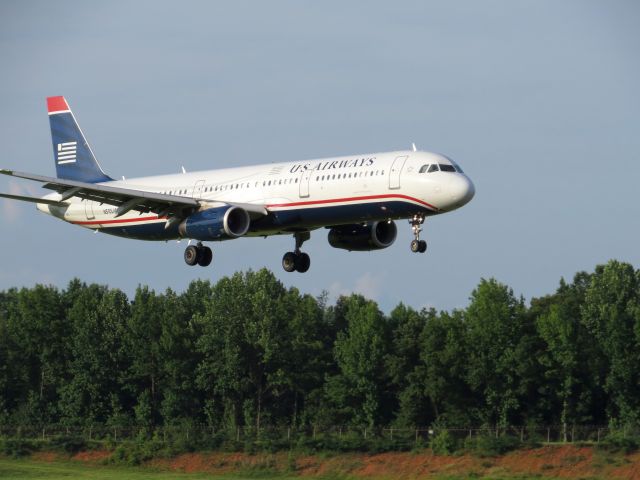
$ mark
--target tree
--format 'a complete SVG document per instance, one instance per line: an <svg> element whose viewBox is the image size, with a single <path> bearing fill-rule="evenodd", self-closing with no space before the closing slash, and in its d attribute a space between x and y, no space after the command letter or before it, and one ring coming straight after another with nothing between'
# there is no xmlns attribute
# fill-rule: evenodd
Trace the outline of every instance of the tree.
<svg viewBox="0 0 640 480"><path fill-rule="evenodd" d="M383 314L379 311L375 302L368 300L361 296L353 294L345 301L347 330L339 333L334 348L334 353L339 370L338 374L328 378L326 389L328 397L336 406L343 419L355 425L373 427L387 422L391 419L389 407L390 397L388 389L389 379L385 367L384 360L389 350L388 337L389 329Z"/></svg>
<svg viewBox="0 0 640 480"><path fill-rule="evenodd" d="M435 311L424 311L420 313L401 303L390 314L389 322L392 333L392 342L390 351L385 360L387 370L396 399L394 403L397 403L396 423L400 426L426 425L430 422L428 398L425 389L424 366L421 360L421 336L430 315L435 315Z"/></svg>
<svg viewBox="0 0 640 480"><path fill-rule="evenodd" d="M213 288L213 293L203 315L197 319L204 332L198 342L198 351L203 355L198 370L198 384L206 393L207 415L210 422L215 423L216 419L223 418L222 426L251 425L259 431L263 424L298 416L300 401L304 401L307 389L318 388L318 365L322 365L322 313L314 299L300 296L296 289L287 291L271 272L264 269L257 272L238 273L229 278L223 278Z"/></svg>
<svg viewBox="0 0 640 480"><path fill-rule="evenodd" d="M56 288L37 285L30 289L24 288L10 295L12 302L6 312L5 329L10 350L6 353L11 359L13 374L15 400L20 406L20 423L49 423L57 416L55 409L58 399L57 387L65 381L69 351L66 341L70 330L65 318L60 294Z"/></svg>
<svg viewBox="0 0 640 480"><path fill-rule="evenodd" d="M420 336L422 369L424 392L429 401L431 415L425 418L423 425L434 421L442 425L458 426L471 424L473 420L469 412L473 404L469 401L472 396L466 379L469 357L469 350L466 327L462 311L455 311L451 314L443 312L438 315L433 309L422 313L426 316L426 323L423 331Z"/></svg>
<svg viewBox="0 0 640 480"><path fill-rule="evenodd" d="M467 371L467 380L477 400L476 414L482 423L506 426L511 423L517 423L517 416L521 411L521 401L524 395L524 387L518 368L526 360L520 347L527 332L524 323L524 305L522 300L517 300L509 288L493 279L488 280L482 279L477 288L472 292L471 301L465 313L465 321L468 327L469 351L469 365Z"/></svg>
<svg viewBox="0 0 640 480"><path fill-rule="evenodd" d="M130 358L130 363L125 380L127 387L135 397L137 402L136 417L138 423L151 427L160 423L160 415L159 411L160 401L161 362L160 341L163 325L163 317L166 311L163 298L147 287L141 287L136 288L136 293L131 306L131 311L126 324L126 332L124 339L127 353Z"/></svg>
<svg viewBox="0 0 640 480"><path fill-rule="evenodd" d="M110 290L103 286L93 284L89 286L75 286L73 305L68 312L68 320L73 327L69 340L71 351L71 359L69 367L70 380L60 387L61 394L60 407L62 418L65 423L82 425L96 423L105 423L112 419L112 415L119 415L130 407L123 389L119 372L126 371L128 367L122 340L125 334L125 325L129 312L129 304L126 295L118 290Z"/></svg>
<svg viewBox="0 0 640 480"><path fill-rule="evenodd" d="M610 398L608 414L611 421L626 424L640 424L640 371L637 367L640 363L640 276L631 265L612 260L605 265L598 266L585 293L584 303L581 310L583 323L594 336L608 363L604 387Z"/></svg>
<svg viewBox="0 0 640 480"><path fill-rule="evenodd" d="M532 300L532 311L536 319L538 331L545 345L538 358L544 369L545 383L544 396L550 399L544 405L547 423L559 422L563 427L563 438L567 440L567 429L569 424L599 424L603 421L601 405L605 396L601 386L600 373L604 359L602 353L583 323L581 317L581 307L584 303L585 293L592 278L588 273L580 272L574 278L573 283L568 284L562 279L559 287L554 295Z"/></svg>

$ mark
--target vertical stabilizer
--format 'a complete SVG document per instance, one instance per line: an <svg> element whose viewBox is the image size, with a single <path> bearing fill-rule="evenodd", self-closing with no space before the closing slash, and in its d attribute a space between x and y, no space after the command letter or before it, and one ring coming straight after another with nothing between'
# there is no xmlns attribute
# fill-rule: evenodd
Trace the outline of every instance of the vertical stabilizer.
<svg viewBox="0 0 640 480"><path fill-rule="evenodd" d="M93 183L111 181L110 177L105 174L96 159L64 97L47 97L47 105L50 124L57 177L72 180Z"/></svg>

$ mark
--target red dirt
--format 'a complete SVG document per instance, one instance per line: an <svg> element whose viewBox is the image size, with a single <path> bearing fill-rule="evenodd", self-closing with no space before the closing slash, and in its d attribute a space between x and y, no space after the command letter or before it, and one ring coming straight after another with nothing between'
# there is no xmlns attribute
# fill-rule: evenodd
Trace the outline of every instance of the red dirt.
<svg viewBox="0 0 640 480"><path fill-rule="evenodd" d="M266 470L304 477L315 477L334 474L346 475L362 478L427 479L437 475L476 475L493 477L514 476L525 474L546 477L574 479L585 478L612 478L630 480L640 480L640 452L629 455L609 454L587 447L564 445L514 451L503 456L492 458L479 458L468 454L456 456L444 456L434 455L428 451L417 453L400 452L371 455L359 454L342 454L331 456L290 456L288 452L273 454L257 454L210 452L183 454L170 459L157 458L146 464L162 470L220 474L250 470L259 471ZM96 462L109 457L110 451L90 451L77 454L71 459L88 462ZM33 458L43 461L59 460L61 455L53 453L36 453Z"/></svg>
<svg viewBox="0 0 640 480"><path fill-rule="evenodd" d="M36 452L31 455L32 459L45 462L51 462L59 460L61 458L59 454L54 452Z"/></svg>
<svg viewBox="0 0 640 480"><path fill-rule="evenodd" d="M85 462L98 462L106 459L110 457L112 452L104 450L98 450L94 451L88 451L80 452L72 456L72 460L80 461Z"/></svg>

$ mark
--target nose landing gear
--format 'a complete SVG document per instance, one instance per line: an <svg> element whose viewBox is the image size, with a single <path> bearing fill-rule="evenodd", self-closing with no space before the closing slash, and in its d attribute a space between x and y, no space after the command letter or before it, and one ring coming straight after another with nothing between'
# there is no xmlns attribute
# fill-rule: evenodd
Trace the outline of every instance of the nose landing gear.
<svg viewBox="0 0 640 480"><path fill-rule="evenodd" d="M297 271L301 273L308 271L310 264L310 258L308 254L300 251L300 249L303 243L310 238L310 232L297 232L294 234L295 242L295 247L294 251L285 253L282 260L283 269L288 272Z"/></svg>
<svg viewBox="0 0 640 480"><path fill-rule="evenodd" d="M198 242L197 245L190 245L185 249L184 256L184 260L188 265L193 266L197 264L204 267L208 266L212 260L212 251L209 247L205 246L200 242Z"/></svg>
<svg viewBox="0 0 640 480"><path fill-rule="evenodd" d="M422 253L426 252L427 248L427 244L425 240L420 240L419 236L422 230L421 225L424 223L425 217L423 214L415 214L409 221L412 227L414 238L411 242L410 247L412 252L417 253Z"/></svg>

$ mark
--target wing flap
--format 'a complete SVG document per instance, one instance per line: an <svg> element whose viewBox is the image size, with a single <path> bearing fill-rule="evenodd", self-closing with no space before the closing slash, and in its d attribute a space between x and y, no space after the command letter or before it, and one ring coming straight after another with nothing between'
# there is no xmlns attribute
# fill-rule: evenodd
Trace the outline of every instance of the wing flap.
<svg viewBox="0 0 640 480"><path fill-rule="evenodd" d="M15 195L0 193L0 197L27 202L45 204L57 206L64 206L69 204L65 202L35 197Z"/></svg>
<svg viewBox="0 0 640 480"><path fill-rule="evenodd" d="M119 207L126 204L127 211L134 209L144 213L152 211L171 210L180 211L184 209L191 210L196 209L201 205L198 201L192 198L111 186L99 184L88 183L33 174L2 169L0 174L31 180L44 183L43 187L55 191L60 194L62 199L77 197Z"/></svg>
<svg viewBox="0 0 640 480"><path fill-rule="evenodd" d="M76 197L117 207L117 217L121 216L129 211L134 210L143 213L153 212L161 216L173 216L184 217L196 210L214 204L224 204L237 206L246 210L253 220L269 214L268 210L262 205L231 202L215 202L187 197L171 195L106 185L89 183L8 170L0 168L0 174L31 180L43 183L43 187L61 194L60 200L33 199L28 201L58 205L65 205L65 201L72 197ZM2 196L9 198L24 199L4 194Z"/></svg>

